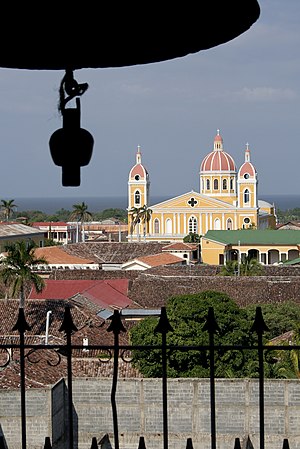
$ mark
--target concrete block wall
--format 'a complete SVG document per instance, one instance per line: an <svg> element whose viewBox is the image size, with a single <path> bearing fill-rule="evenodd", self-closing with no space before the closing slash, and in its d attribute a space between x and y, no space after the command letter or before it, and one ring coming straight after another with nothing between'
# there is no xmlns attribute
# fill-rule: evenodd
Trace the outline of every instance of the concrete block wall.
<svg viewBox="0 0 300 449"><path fill-rule="evenodd" d="M140 436L144 436L147 449L156 449L158 445L163 448L163 430L162 385L161 379L123 379L118 381L117 396L117 404L120 447L124 449L137 449ZM192 438L194 449L207 449L211 448L210 395L209 379L168 379L168 411L169 449L185 448L187 438ZM249 435L255 448L259 448L259 396L258 381L253 379L230 380L218 379L216 383L216 410L217 444L218 449L233 449L235 438L239 437L242 443ZM289 438L290 448L300 449L300 385L298 380L265 380L265 433L266 449L282 449L283 438ZM74 407L78 417L79 449L84 449L94 436L99 441L103 435L108 433L113 446L113 428L110 398L111 390L111 379L74 379L73 390Z"/></svg>
<svg viewBox="0 0 300 449"><path fill-rule="evenodd" d="M118 416L119 444L121 449L137 449L140 436L144 436L147 449L163 448L162 379L119 379L116 399ZM169 449L184 449L188 438L192 438L194 449L211 449L210 394L210 379L168 379L168 413ZM239 437L243 445L249 436L256 449L260 448L259 431L259 391L257 379L216 379L216 415L217 449L233 449L235 438ZM99 441L105 434L109 434L110 440L114 448L114 431L112 418L111 397L112 378L74 378L73 386L74 426L76 434L74 441L74 449L88 449L94 436ZM54 449L65 449L68 434L66 388L63 380L51 389L34 389L26 391L27 405L27 442L30 449L42 449L45 436L50 436ZM291 449L300 449L300 380L266 380L264 388L265 396L265 449L281 449L284 438L288 438ZM20 391L2 391L0 393L0 430L3 434L9 449L21 449L20 409Z"/></svg>
<svg viewBox="0 0 300 449"><path fill-rule="evenodd" d="M28 438L27 437L28 446L32 449L38 449L42 448L44 444L45 436L51 436L52 432L51 413L51 387L47 388L26 390L26 426ZM4 437L6 443L9 449L21 449L21 399L20 390L2 390L0 393L0 432Z"/></svg>

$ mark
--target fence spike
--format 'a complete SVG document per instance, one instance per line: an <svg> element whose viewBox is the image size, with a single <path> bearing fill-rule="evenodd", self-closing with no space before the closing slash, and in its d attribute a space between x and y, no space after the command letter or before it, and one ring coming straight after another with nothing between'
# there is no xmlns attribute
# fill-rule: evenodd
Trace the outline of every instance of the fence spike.
<svg viewBox="0 0 300 449"><path fill-rule="evenodd" d="M107 332L112 332L117 335L121 333L119 332L125 332L126 330L123 325L120 317L120 313L118 310L114 310L114 312L111 319L111 323L107 329Z"/></svg>
<svg viewBox="0 0 300 449"><path fill-rule="evenodd" d="M283 441L283 445L282 449L289 449L289 443L287 438L286 437Z"/></svg>
<svg viewBox="0 0 300 449"><path fill-rule="evenodd" d="M235 439L234 449L241 449L241 445L240 440L238 437L236 438Z"/></svg>
<svg viewBox="0 0 300 449"><path fill-rule="evenodd" d="M139 441L138 449L146 449L145 441L143 436L140 436Z"/></svg>
<svg viewBox="0 0 300 449"><path fill-rule="evenodd" d="M265 332L263 331L268 331L269 329L264 320L261 307L259 306L257 307L256 308L256 313L253 325L252 324L251 330L252 332L256 332L257 334L261 335Z"/></svg>
<svg viewBox="0 0 300 449"><path fill-rule="evenodd" d="M92 440L91 448L89 449L98 449L98 446L96 437L93 437Z"/></svg>
<svg viewBox="0 0 300 449"><path fill-rule="evenodd" d="M207 320L202 329L202 330L206 330L210 333L216 334L215 333L219 331L220 331L220 329L215 319L213 307L209 307L208 311Z"/></svg>
<svg viewBox="0 0 300 449"><path fill-rule="evenodd" d="M18 333L25 333L26 330L31 330L31 328L27 322L26 321L25 315L24 312L24 308L20 307L19 309L17 321L13 328L12 327L12 331L17 330L20 332Z"/></svg>
<svg viewBox="0 0 300 449"><path fill-rule="evenodd" d="M188 438L187 440L186 449L193 449L193 447L192 438Z"/></svg>
<svg viewBox="0 0 300 449"><path fill-rule="evenodd" d="M154 331L155 333L167 334L170 330L172 333L173 329L168 319L165 307L161 307L161 312L160 316L159 321Z"/></svg>
<svg viewBox="0 0 300 449"><path fill-rule="evenodd" d="M70 334L73 332L71 331L76 331L78 330L73 321L69 306L67 306L66 305L65 310L63 321L60 328L59 329L60 332L65 331L66 334Z"/></svg>
<svg viewBox="0 0 300 449"><path fill-rule="evenodd" d="M6 449L7 447L4 440L4 436L2 435L0 435L0 449Z"/></svg>
<svg viewBox="0 0 300 449"><path fill-rule="evenodd" d="M44 448L42 449L52 449L52 446L50 441L50 437L45 437L45 439Z"/></svg>
<svg viewBox="0 0 300 449"><path fill-rule="evenodd" d="M248 437L246 443L246 449L254 449L254 447L250 438L248 434Z"/></svg>

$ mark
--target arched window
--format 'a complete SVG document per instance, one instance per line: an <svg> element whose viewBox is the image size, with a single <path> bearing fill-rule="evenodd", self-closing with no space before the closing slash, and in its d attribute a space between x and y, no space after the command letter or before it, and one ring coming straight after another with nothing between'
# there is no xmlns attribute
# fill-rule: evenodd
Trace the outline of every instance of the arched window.
<svg viewBox="0 0 300 449"><path fill-rule="evenodd" d="M172 221L169 217L166 221L166 234L172 234Z"/></svg>
<svg viewBox="0 0 300 449"><path fill-rule="evenodd" d="M134 201L136 205L140 205L141 201L141 195L140 191L136 190L134 196Z"/></svg>
<svg viewBox="0 0 300 449"><path fill-rule="evenodd" d="M198 229L197 223L197 219L193 216L192 215L189 219L188 223L188 227L189 233L197 233Z"/></svg>
<svg viewBox="0 0 300 449"><path fill-rule="evenodd" d="M233 190L233 180L231 177L230 182L230 190Z"/></svg>
<svg viewBox="0 0 300 449"><path fill-rule="evenodd" d="M221 222L219 218L216 218L214 221L214 230L220 230L221 228Z"/></svg>
<svg viewBox="0 0 300 449"><path fill-rule="evenodd" d="M155 234L159 234L160 230L160 224L158 219L156 218L154 221L154 232Z"/></svg>
<svg viewBox="0 0 300 449"><path fill-rule="evenodd" d="M227 230L232 230L232 225L233 227L232 221L229 217L227 220L226 227Z"/></svg>
<svg viewBox="0 0 300 449"><path fill-rule="evenodd" d="M218 190L218 179L214 179L214 184L213 182L214 190Z"/></svg>
<svg viewBox="0 0 300 449"><path fill-rule="evenodd" d="M223 179L223 190L227 190L227 180L225 179Z"/></svg>
<svg viewBox="0 0 300 449"><path fill-rule="evenodd" d="M210 190L210 181L208 178L206 181L206 189L209 190Z"/></svg>
<svg viewBox="0 0 300 449"><path fill-rule="evenodd" d="M250 202L250 193L248 189L247 188L244 192L244 202L245 204Z"/></svg>

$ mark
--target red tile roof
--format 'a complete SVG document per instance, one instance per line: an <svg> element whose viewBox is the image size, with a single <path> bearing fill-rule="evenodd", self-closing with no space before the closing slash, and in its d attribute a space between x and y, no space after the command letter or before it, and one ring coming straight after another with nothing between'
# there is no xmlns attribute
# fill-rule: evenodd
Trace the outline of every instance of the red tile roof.
<svg viewBox="0 0 300 449"><path fill-rule="evenodd" d="M94 303L99 305L99 308L116 308L121 309L126 307L133 302L127 297L128 285L129 279L90 280L57 280L45 279L46 286L42 293L37 293L34 288L30 293L29 299L42 299L65 300L70 298L77 294L80 294L84 296Z"/></svg>
<svg viewBox="0 0 300 449"><path fill-rule="evenodd" d="M151 255L143 257L140 257L134 260L139 261L149 266L149 267L153 267L163 265L175 264L179 264L183 263L183 259L180 257L167 253L160 253L162 254Z"/></svg>
<svg viewBox="0 0 300 449"><path fill-rule="evenodd" d="M37 258L43 257L47 260L48 264L89 264L96 263L91 259L84 258L75 255L71 255L67 253L62 249L58 246L51 246L49 247L35 248L35 254Z"/></svg>

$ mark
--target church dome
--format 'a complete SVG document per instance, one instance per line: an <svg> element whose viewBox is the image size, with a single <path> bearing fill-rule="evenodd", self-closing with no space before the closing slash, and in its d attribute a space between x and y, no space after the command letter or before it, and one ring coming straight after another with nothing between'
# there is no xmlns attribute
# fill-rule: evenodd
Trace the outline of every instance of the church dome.
<svg viewBox="0 0 300 449"><path fill-rule="evenodd" d="M201 164L200 171L203 172L219 172L224 171L229 172L236 171L235 163L232 157L228 153L224 151L223 146L223 140L219 133L219 130L218 130L214 140L214 147L213 151L206 155Z"/></svg>

